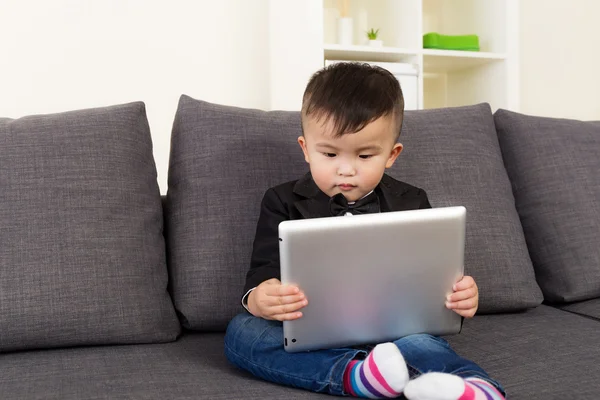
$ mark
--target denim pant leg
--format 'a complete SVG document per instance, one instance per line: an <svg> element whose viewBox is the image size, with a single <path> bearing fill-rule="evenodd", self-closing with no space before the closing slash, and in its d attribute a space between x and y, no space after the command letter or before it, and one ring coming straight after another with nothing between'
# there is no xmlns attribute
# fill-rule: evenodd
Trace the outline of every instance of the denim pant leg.
<svg viewBox="0 0 600 400"><path fill-rule="evenodd" d="M442 372L457 375L463 378L472 377L480 378L494 385L501 393L505 394L504 390L500 384L489 377L483 369L473 362L461 357L456 353L452 349L447 341L442 338L426 334L417 334L404 337L394 342L400 350L407 364L410 373L411 379L421 374L428 372Z"/></svg>
<svg viewBox="0 0 600 400"><path fill-rule="evenodd" d="M229 324L225 336L225 354L229 361L240 368L248 371L254 375L268 381L284 385L306 389L311 391L336 395L343 395L343 375L348 363L358 355L365 352L357 349L345 348L307 352L289 353L284 350L283 341L283 330L281 322L269 321L255 317L248 313L238 314Z"/></svg>

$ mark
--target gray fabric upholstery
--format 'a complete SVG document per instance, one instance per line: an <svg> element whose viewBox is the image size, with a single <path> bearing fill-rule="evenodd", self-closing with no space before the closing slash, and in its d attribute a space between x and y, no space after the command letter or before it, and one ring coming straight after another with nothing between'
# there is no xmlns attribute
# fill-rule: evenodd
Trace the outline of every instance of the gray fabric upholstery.
<svg viewBox="0 0 600 400"><path fill-rule="evenodd" d="M271 186L301 177L308 169L296 140L301 133L299 112L266 112L215 105L182 96L173 127L166 218L169 234L167 241L174 302L186 328L205 330L224 329L227 323L240 309L241 292L248 267L262 194ZM507 175L503 166L489 105L406 113L402 140L407 149L389 174L396 178L421 187L427 191L434 206L465 205L468 211L466 271L474 276L481 289L480 312L493 312L522 309L540 304L542 297L535 280Z"/></svg>
<svg viewBox="0 0 600 400"><path fill-rule="evenodd" d="M300 177L308 170L298 146L293 143L301 133L299 114L291 112L265 112L208 104L182 95L175 119L171 145L166 214L168 257L173 299L184 327L205 330L223 330L230 319L241 310L242 291L250 260L253 239L263 194L270 186Z"/></svg>
<svg viewBox="0 0 600 400"><path fill-rule="evenodd" d="M501 315L477 316L472 320L466 320L461 334L446 338L458 354L475 361L504 386L510 400L521 399L527 400L544 399L596 399L600 390L600 382L597 378L600 374L600 325L595 321L543 305L537 308L521 313Z"/></svg>
<svg viewBox="0 0 600 400"><path fill-rule="evenodd" d="M164 342L175 339L180 330L167 290L167 276L161 205L148 123L143 102L124 105L0 121L0 311L0 351L95 344Z"/></svg>
<svg viewBox="0 0 600 400"><path fill-rule="evenodd" d="M185 334L177 343L128 346L118 346L27 352L0 355L0 392L3 398L17 399L49 398L72 399L236 399L287 399L332 398L326 396L280 386L259 380L229 365L223 354L223 333ZM546 306L541 306L528 312L511 315L485 315L465 322L463 333L447 338L458 353L476 361L505 386L511 400L596 399L600 389L600 367L596 361L600 358L600 330L597 322Z"/></svg>
<svg viewBox="0 0 600 400"><path fill-rule="evenodd" d="M520 216L538 281L546 299L552 302L568 302L600 297L600 173L600 122L589 122L528 116L499 109L495 115L495 121L506 167L511 180L518 212Z"/></svg>
<svg viewBox="0 0 600 400"><path fill-rule="evenodd" d="M305 399L316 398L327 399L332 397L276 385L256 379L228 363L223 352L223 333L202 333L184 336L175 343L144 345L110 346L15 353L0 355L0 391L2 399L54 399L69 400L92 399L144 399L149 400L182 399Z"/></svg>
<svg viewBox="0 0 600 400"><path fill-rule="evenodd" d="M587 300L580 302L573 303L561 305L559 307L560 309L574 313L584 316L596 319L600 321L600 297L595 299Z"/></svg>

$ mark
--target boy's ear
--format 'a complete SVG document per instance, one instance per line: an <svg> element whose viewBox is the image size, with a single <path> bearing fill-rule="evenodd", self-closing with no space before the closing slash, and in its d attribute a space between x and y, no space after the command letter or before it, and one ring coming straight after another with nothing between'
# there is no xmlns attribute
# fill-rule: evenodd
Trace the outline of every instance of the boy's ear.
<svg viewBox="0 0 600 400"><path fill-rule="evenodd" d="M385 167L388 168L392 167L392 166L397 158L399 156L403 149L403 145L400 143L396 143L393 148L387 161Z"/></svg>
<svg viewBox="0 0 600 400"><path fill-rule="evenodd" d="M305 161L308 163L310 162L309 160L307 147L306 146L306 141L304 137L305 136L299 136L297 140L304 154Z"/></svg>

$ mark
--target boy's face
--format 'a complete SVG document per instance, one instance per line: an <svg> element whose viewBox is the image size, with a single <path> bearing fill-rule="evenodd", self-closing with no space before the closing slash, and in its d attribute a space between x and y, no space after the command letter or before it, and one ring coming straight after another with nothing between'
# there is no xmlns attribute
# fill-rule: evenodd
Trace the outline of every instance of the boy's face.
<svg viewBox="0 0 600 400"><path fill-rule="evenodd" d="M333 137L333 123L330 119L326 124L311 117L304 116L304 136L299 137L298 141L303 151L306 160L309 164L313 179L319 188L330 197L342 192L348 201L355 201L366 195L378 185L386 169L391 167L402 150L402 145L395 142L395 135L394 130L396 126L391 116L382 117L370 123L357 133L345 134L338 138Z"/></svg>

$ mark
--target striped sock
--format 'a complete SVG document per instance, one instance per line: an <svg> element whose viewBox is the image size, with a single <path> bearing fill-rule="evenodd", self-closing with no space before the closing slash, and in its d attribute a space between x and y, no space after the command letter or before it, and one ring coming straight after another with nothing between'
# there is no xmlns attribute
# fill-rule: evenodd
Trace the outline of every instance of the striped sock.
<svg viewBox="0 0 600 400"><path fill-rule="evenodd" d="M492 385L488 382L479 378L468 378L464 379L456 375L434 372L424 374L408 383L403 394L410 400L505 400L504 396Z"/></svg>
<svg viewBox="0 0 600 400"><path fill-rule="evenodd" d="M344 372L344 391L351 396L376 399L398 397L402 392L409 378L407 367L405 361L395 343L384 343L376 346L366 358L365 360L359 361L351 361Z"/></svg>
<svg viewBox="0 0 600 400"><path fill-rule="evenodd" d="M467 387L471 386L473 390L473 394L472 397L466 397L466 392L459 400L475 400L480 398L488 400L504 400L505 398L495 387L488 382L482 379L476 378L465 378L465 393ZM478 391L483 393L483 396L479 395Z"/></svg>

